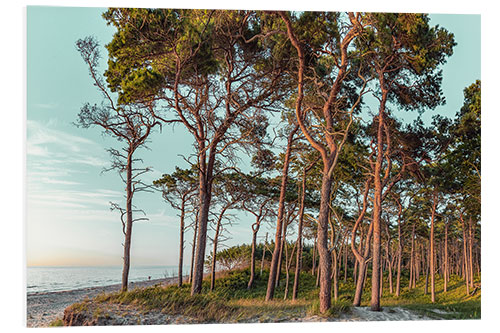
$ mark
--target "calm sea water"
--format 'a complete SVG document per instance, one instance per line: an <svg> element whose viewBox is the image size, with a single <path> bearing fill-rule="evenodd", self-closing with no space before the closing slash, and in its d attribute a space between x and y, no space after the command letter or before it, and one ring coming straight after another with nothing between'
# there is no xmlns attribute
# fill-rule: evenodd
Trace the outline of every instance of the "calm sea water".
<svg viewBox="0 0 500 333"><path fill-rule="evenodd" d="M77 289L89 287L103 286L117 284L121 283L122 266L97 266L95 267L27 267L27 293L60 291ZM159 279L167 277L177 276L178 266L140 266L136 267L131 267L129 275L129 282L135 282L148 280L148 276L152 279ZM189 267L184 267L183 272L189 273Z"/></svg>

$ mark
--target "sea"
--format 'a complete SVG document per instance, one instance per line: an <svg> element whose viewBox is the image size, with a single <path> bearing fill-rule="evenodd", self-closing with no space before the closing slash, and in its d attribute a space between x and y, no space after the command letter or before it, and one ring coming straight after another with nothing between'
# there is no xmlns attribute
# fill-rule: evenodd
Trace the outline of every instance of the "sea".
<svg viewBox="0 0 500 333"><path fill-rule="evenodd" d="M93 287L112 285L121 283L122 266L117 266L29 266L27 269L27 294L62 291ZM129 282L135 282L158 279L173 277L177 277L178 266L131 266L129 274ZM183 274L189 273L189 267L183 267Z"/></svg>

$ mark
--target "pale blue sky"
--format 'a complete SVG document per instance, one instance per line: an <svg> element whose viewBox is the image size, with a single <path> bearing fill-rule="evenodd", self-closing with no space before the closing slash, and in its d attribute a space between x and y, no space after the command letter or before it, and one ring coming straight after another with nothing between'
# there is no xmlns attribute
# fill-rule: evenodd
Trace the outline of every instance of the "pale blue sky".
<svg viewBox="0 0 500 333"><path fill-rule="evenodd" d="M99 174L109 161L105 148L116 144L112 138L102 136L100 129L79 129L72 125L83 102L100 102L101 96L92 85L86 68L75 48L75 40L90 35L95 36L103 46L112 38L113 31L100 16L104 9L89 8L28 7L27 23L27 265L121 265L123 237L118 215L109 210L109 201L121 201L123 196L121 180L113 173ZM439 24L455 34L457 44L454 54L444 67L443 89L448 103L434 112L452 117L463 103L463 89L480 77L480 17L476 15L432 15L432 24ZM135 203L149 214L150 222L139 222L134 225L132 251L132 264L175 265L178 253L178 226L176 212L163 202L159 194L138 194ZM149 151L141 153L147 166L152 166L155 170L146 180L156 179L163 173L172 171L176 165L188 167L179 155L191 152L191 137L178 125L173 132L171 128L165 128L163 133L153 136ZM228 244L249 242L249 228L253 218L242 216L240 222L230 230L233 238ZM429 120L430 114L423 117Z"/></svg>

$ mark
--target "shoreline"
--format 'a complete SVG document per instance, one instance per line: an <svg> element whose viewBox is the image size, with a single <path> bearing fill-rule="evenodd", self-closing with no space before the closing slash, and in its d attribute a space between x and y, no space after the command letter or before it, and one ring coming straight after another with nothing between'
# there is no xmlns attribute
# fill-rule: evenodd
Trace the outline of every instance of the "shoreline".
<svg viewBox="0 0 500 333"><path fill-rule="evenodd" d="M122 284L113 284L113 285L90 287L63 291L43 292L39 292L27 293L26 312L26 327L47 327L52 321L63 317L65 308L75 303L80 302L87 298L92 298L100 294L105 293L115 292L120 290ZM168 285L173 284L178 281L178 277L171 277L167 278L155 279L129 283L129 290L152 286L157 284Z"/></svg>

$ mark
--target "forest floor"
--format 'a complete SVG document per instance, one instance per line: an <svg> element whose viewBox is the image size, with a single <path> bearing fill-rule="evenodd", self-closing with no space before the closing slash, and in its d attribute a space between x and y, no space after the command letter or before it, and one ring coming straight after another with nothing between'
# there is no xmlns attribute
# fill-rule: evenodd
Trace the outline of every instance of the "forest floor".
<svg viewBox="0 0 500 333"><path fill-rule="evenodd" d="M381 300L382 311L374 312L369 309L370 284L368 279L360 307L352 307L353 280L339 281L339 298L332 302L332 308L325 314L319 314L318 289L315 285L315 278L309 273L301 273L301 288L297 300L291 301L291 292L284 301L285 289L282 283L276 290L274 299L268 303L264 301L267 282L267 272L257 276L254 288L247 290L246 285L249 274L247 269L227 272L217 279L214 291L209 291L209 280L204 281L202 294L190 296L190 285L184 285L181 289L173 285L167 286L157 284L151 287L144 286L122 293L116 290L101 290L88 295L84 300L73 298L73 302L80 302L67 307L63 317L60 308L57 316L52 316L47 309L43 310L50 315L44 321L31 318L31 326L86 325L148 325L214 323L302 322L333 321L399 321L453 319L481 319L481 301L480 276L475 281L474 294L467 297L464 282L458 277L451 277L447 292L443 293L443 280L436 277L436 303L430 303L430 294L425 292L425 281L422 277L414 289L408 290L407 281L403 280L401 286L401 295L397 297L390 293L386 279ZM30 315L28 309L28 325L30 326ZM293 276L290 280L292 285Z"/></svg>

